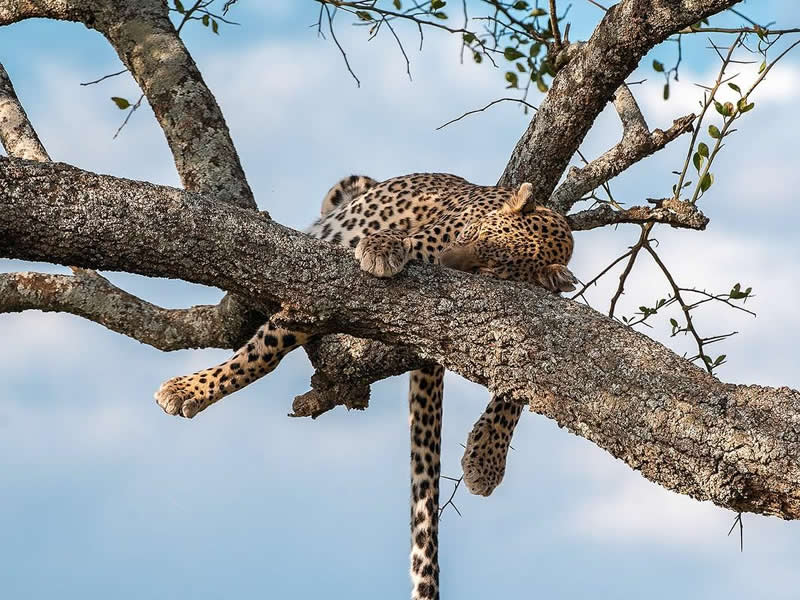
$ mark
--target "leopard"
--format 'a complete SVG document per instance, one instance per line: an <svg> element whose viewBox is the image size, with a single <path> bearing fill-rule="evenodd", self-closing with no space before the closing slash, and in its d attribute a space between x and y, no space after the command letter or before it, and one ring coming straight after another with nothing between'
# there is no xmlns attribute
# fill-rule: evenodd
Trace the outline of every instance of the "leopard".
<svg viewBox="0 0 800 600"><path fill-rule="evenodd" d="M442 173L415 173L378 181L362 175L352 175L335 184L323 199L320 216L306 233L323 241L352 249L361 269L377 277L388 278L398 274L409 261L435 264L480 276L529 283L557 294L574 289L577 280L567 266L573 251L574 240L567 220L559 213L531 201L531 183L523 183L517 187L476 185L457 175ZM439 493L444 367L435 365L411 371L409 379L411 578L413 600L440 598L438 557ZM275 369L285 355L313 339L312 334L284 329L269 320L232 357L219 365L165 381L154 396L166 413L191 418L229 394L248 385ZM502 481L512 434L521 414L522 406L494 395L469 436L462 462L465 484L471 492L487 496Z"/></svg>

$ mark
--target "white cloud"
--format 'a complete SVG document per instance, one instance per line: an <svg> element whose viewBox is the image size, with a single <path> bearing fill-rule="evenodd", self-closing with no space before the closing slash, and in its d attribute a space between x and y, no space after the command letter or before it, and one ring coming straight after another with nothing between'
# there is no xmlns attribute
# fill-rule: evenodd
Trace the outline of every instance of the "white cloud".
<svg viewBox="0 0 800 600"><path fill-rule="evenodd" d="M637 476L616 481L613 489L587 498L564 518L564 528L570 533L590 540L601 540L607 543L632 543L663 544L683 547L694 552L704 552L711 546L717 545L720 538L725 536L735 515L708 502L698 502L684 496L666 490Z"/></svg>

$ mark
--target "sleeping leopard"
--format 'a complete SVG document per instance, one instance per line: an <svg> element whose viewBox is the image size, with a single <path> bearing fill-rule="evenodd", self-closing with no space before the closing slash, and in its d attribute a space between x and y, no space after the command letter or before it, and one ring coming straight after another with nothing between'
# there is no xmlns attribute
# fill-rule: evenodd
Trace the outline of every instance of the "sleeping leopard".
<svg viewBox="0 0 800 600"><path fill-rule="evenodd" d="M573 250L573 237L564 216L542 206L530 206L531 184L525 183L518 188L475 185L453 174L410 174L378 182L365 176L352 176L337 183L324 198L320 217L306 232L324 241L352 248L362 269L378 277L390 277L401 271L408 260L436 263L462 271L535 284L556 293L573 290L576 280L567 267ZM413 600L439 598L438 531L441 422L444 368L435 366L410 373L409 410L411 445L411 572ZM231 393L255 381L276 368L283 356L310 340L309 334L280 328L268 321L258 329L250 341L223 364L166 381L155 394L158 404L169 414L191 417ZM487 495L502 481L510 440L521 413L521 405L494 397L471 432L462 462L465 482L472 493Z"/></svg>

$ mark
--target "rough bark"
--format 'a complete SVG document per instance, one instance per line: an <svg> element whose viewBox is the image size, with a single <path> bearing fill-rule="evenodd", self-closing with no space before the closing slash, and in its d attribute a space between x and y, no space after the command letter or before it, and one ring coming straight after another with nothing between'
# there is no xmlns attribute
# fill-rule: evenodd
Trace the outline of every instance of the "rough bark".
<svg viewBox="0 0 800 600"><path fill-rule="evenodd" d="M249 310L232 296L226 296L218 305L176 310L163 309L118 288L95 271L73 268L73 276L27 273L0 274L0 313L34 310L66 312L89 319L110 329L165 351L186 348L237 347L247 340L259 323L259 315ZM4 66L0 62L0 140L9 156L49 162L50 158L19 100Z"/></svg>
<svg viewBox="0 0 800 600"><path fill-rule="evenodd" d="M219 304L195 306L187 309L166 309L147 302L114 286L96 272L76 269L75 276L20 272L0 274L0 314L34 309L46 312L63 312L80 316L102 325L113 331L126 335L164 351L188 348L235 348L252 334L254 326L253 319L242 318L246 314L230 295Z"/></svg>
<svg viewBox="0 0 800 600"><path fill-rule="evenodd" d="M608 10L590 38L558 73L547 95L540 105L531 123L517 144L499 181L499 185L515 186L527 181L533 182L533 201L546 203L568 163L601 111L650 49L677 31L704 18L736 4L742 0L623 0ZM561 52L569 52L568 46Z"/></svg>
<svg viewBox="0 0 800 600"><path fill-rule="evenodd" d="M652 222L665 224L675 227L702 230L708 225L709 219L696 206L684 201L668 198L669 199L648 200L654 203L655 207L637 206L615 211L609 204L603 204L594 209L590 209L567 215L567 219L573 231L584 231L613 224L630 223L641 224Z"/></svg>
<svg viewBox="0 0 800 600"><path fill-rule="evenodd" d="M143 91L166 137L175 161L176 168L186 189L212 195L219 201L252 208L256 205L220 108L168 17L168 6L163 0L13 0L0 7L0 26L28 18L41 17L81 22L103 34L114 48Z"/></svg>
<svg viewBox="0 0 800 600"><path fill-rule="evenodd" d="M17 97L11 81L2 63L0 63L0 140L9 156L32 160L49 161L49 156L40 141Z"/></svg>
<svg viewBox="0 0 800 600"><path fill-rule="evenodd" d="M435 361L496 393L521 402L602 447L667 488L738 511L751 511L791 519L800 518L800 393L792 389L724 384L650 339L582 305L521 285L490 280L425 265L413 265L395 279L380 280L361 273L347 250L336 248L270 222L252 211L225 206L197 194L85 172L65 165L2 159L0 169L0 256L53 262L183 279L225 288L268 310L280 303L279 324L309 330L346 333L412 348L421 359Z"/></svg>

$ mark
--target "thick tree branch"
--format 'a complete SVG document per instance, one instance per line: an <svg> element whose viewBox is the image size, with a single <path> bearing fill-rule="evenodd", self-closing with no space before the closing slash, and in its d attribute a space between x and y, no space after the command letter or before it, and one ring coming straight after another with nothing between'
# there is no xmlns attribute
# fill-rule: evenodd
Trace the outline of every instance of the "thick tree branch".
<svg viewBox="0 0 800 600"><path fill-rule="evenodd" d="M0 6L0 25L7 24L34 17L79 21L105 35L146 96L165 135L184 187L189 190L212 195L220 201L251 208L256 206L220 108L168 17L168 6L163 0L13 0Z"/></svg>
<svg viewBox="0 0 800 600"><path fill-rule="evenodd" d="M411 265L402 275L386 281L362 274L349 252L286 229L250 211L228 207L198 195L169 188L92 174L64 165L2 159L0 167L0 256L71 264L189 280L228 289L267 309L280 302L284 310L273 318L284 326L346 333L412 348L422 359L435 361L509 399L524 403L598 445L667 488L738 511L751 511L793 519L800 518L800 391L722 383L654 341L582 305L518 284L491 280L426 265Z"/></svg>
<svg viewBox="0 0 800 600"><path fill-rule="evenodd" d="M54 275L35 273L16 273L0 274L0 313L15 312L32 309L70 313L98 323L112 330L165 351L186 348L225 347L233 348L243 343L257 326L257 315L247 309L231 296L226 296L217 306L201 306L180 310L163 309L136 297L116 287L95 271L73 268L74 276ZM46 162L50 160L14 91L10 78L0 62L0 138L9 156Z"/></svg>
<svg viewBox="0 0 800 600"><path fill-rule="evenodd" d="M739 0L623 0L608 10L589 40L576 52L566 45L562 52L574 54L553 80L553 84L528 128L514 149L499 185L515 186L527 181L533 183L533 201L546 204L563 172L599 113L649 50L672 34L704 18L736 4Z"/></svg>

